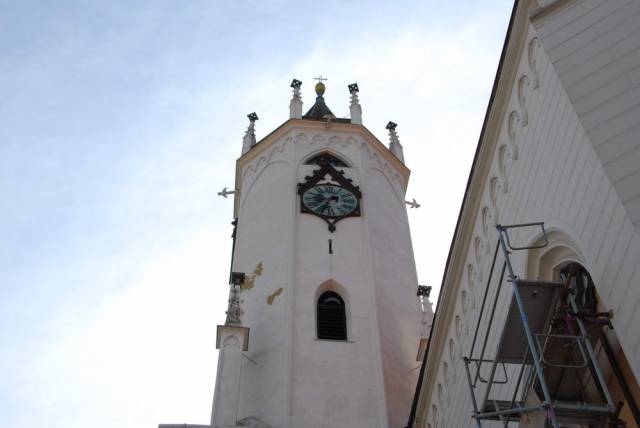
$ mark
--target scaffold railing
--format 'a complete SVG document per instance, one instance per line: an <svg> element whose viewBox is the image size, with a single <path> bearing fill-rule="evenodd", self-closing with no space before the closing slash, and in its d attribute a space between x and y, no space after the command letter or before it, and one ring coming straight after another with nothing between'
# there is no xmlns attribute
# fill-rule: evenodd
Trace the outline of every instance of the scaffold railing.
<svg viewBox="0 0 640 428"><path fill-rule="evenodd" d="M507 428L510 423L539 421L530 425L558 428L567 424L584 424L590 426L605 426L616 418L618 410L614 404L584 321L585 317L576 304L576 284L570 280L553 282L524 279L515 274L511 258L513 252L539 249L549 245L543 221L506 226L496 225L497 239L489 272L484 284L484 291L469 353L463 358L477 427L481 428L483 421L497 421ZM541 238L536 245L514 245L510 232L520 228L540 228Z"/></svg>

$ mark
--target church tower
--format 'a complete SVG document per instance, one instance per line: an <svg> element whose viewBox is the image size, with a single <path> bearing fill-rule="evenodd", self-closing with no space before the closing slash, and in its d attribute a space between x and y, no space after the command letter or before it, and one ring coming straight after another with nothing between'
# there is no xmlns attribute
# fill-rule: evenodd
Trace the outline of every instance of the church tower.
<svg viewBox="0 0 640 428"><path fill-rule="evenodd" d="M349 85L351 118L336 118L324 101L325 86L321 80L315 87L317 97L313 106L303 115L300 81L294 79L289 119L257 143L255 135L256 113L252 113L236 168L234 203L235 222L231 296L226 326L219 326L217 343L220 353L212 418L213 427L242 426L285 428L403 428L407 422L419 372L417 356L432 316L429 304L422 311L404 196L410 173L404 162L402 149L393 123L389 122L390 146L386 147L363 124L357 84Z"/></svg>

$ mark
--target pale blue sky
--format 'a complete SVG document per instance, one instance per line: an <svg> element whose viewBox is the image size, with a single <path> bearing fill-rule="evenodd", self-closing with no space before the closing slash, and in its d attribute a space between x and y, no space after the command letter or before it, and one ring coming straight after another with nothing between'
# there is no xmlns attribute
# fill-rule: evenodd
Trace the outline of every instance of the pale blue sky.
<svg viewBox="0 0 640 428"><path fill-rule="evenodd" d="M319 2L178 0L130 1L0 1L0 377L0 424L4 427L152 427L161 422L208 422L215 374L214 326L224 319L233 203L215 195L223 187L233 187L235 163L250 111L258 112L258 139L287 119L291 78L302 79L305 110L312 106L314 75L328 76L326 102L338 117L348 113L347 83L359 82L364 124L386 143L385 123L395 120L413 178L407 197L417 199L423 207L410 212L420 282L438 287L507 26L512 1Z"/></svg>

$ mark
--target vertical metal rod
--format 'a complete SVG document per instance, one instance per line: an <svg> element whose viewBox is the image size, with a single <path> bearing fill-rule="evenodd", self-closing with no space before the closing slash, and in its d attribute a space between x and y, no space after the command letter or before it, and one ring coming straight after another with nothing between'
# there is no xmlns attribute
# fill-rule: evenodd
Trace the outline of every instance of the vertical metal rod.
<svg viewBox="0 0 640 428"><path fill-rule="evenodd" d="M608 358L614 373L620 385L630 410L633 415L636 424L640 425L640 411L627 382L623 374L612 348L608 340L604 331L602 331L601 336L602 346Z"/></svg>
<svg viewBox="0 0 640 428"><path fill-rule="evenodd" d="M332 243L332 239L328 239L329 249L329 254L333 254Z"/></svg>
<svg viewBox="0 0 640 428"><path fill-rule="evenodd" d="M504 278L506 263L503 263L499 281L493 303L490 316L487 327L487 333L485 336L482 347L481 353L479 358L481 367L484 357L489 336L491 332L491 328L495 314L496 309L502 285ZM480 371L479 368L476 375L476 381L477 381Z"/></svg>
<svg viewBox="0 0 640 428"><path fill-rule="evenodd" d="M469 387L471 395L474 412L474 418L476 419L477 427L482 428L482 426L478 417L478 408L476 399L472 383L471 375L469 367L470 361L466 358L464 358L465 366L468 382Z"/></svg>
<svg viewBox="0 0 640 428"><path fill-rule="evenodd" d="M510 405L510 408L514 408L515 403L518 391L520 388L526 365L526 361L529 351L527 347L522 361L521 366L517 380ZM511 416L508 416L504 426L506 428Z"/></svg>
<svg viewBox="0 0 640 428"><path fill-rule="evenodd" d="M509 253L504 238L504 228L497 224L498 236L499 241L505 256L505 260L511 279L514 296L520 313L523 329L524 329L532 356L533 361L544 397L545 401L542 405L547 409L552 407L551 397L545 380L542 366L540 360L540 356L537 349L533 334L530 328L522 298L518 289L518 279L515 274L509 258ZM554 428L560 428L555 416L555 412L549 412L548 416Z"/></svg>
<svg viewBox="0 0 640 428"><path fill-rule="evenodd" d="M602 391L604 394L609 408L613 411L615 407L613 400L606 385L606 382L597 363L597 358L588 338L588 333L582 321L579 317L576 317L576 322L578 325L582 337L581 341L587 350L594 371L597 377L598 382L602 387ZM578 314L578 309L573 295L569 293L568 299L570 303L571 307L575 314Z"/></svg>
<svg viewBox="0 0 640 428"><path fill-rule="evenodd" d="M492 388L493 381L495 376L495 372L497 367L497 359L494 359L492 363L489 380L488 381L487 388L486 388L482 402L483 404L487 402L490 392Z"/></svg>
<svg viewBox="0 0 640 428"><path fill-rule="evenodd" d="M473 359L473 353L475 346L480 325L482 318L482 316L488 295L488 291L490 286L491 281L499 248L499 242L497 242L495 250L493 256L491 266L483 299L479 313L475 331L474 337L469 355Z"/></svg>

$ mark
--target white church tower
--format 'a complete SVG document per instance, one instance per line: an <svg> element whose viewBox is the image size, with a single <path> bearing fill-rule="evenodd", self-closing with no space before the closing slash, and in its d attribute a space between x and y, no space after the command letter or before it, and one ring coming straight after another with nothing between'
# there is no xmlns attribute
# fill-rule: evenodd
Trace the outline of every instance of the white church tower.
<svg viewBox="0 0 640 428"><path fill-rule="evenodd" d="M419 372L419 348L425 345L426 328L432 317L430 304L421 305L405 200L410 170L406 167L395 124L389 122L390 147L383 145L363 124L357 84L349 85L351 119L336 118L324 102L325 85L318 79L315 104L302 115L301 82L294 79L289 119L257 143L255 136L256 113L249 115L250 124L243 141L241 157L237 160L234 211L235 223L231 296L226 326L219 326L217 344L220 351L211 425L216 427L331 428L403 428L407 423Z"/></svg>

